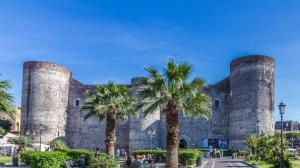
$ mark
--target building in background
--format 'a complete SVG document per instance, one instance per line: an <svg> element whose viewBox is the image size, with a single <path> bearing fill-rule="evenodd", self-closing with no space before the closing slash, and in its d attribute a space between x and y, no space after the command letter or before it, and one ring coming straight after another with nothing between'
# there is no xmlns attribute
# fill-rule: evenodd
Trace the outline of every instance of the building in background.
<svg viewBox="0 0 300 168"><path fill-rule="evenodd" d="M283 121L283 131L286 132L300 132L300 123L297 121L289 120L285 120L287 121ZM281 121L276 121L275 124L275 132L278 133L281 131Z"/></svg>
<svg viewBox="0 0 300 168"><path fill-rule="evenodd" d="M0 120L2 120L9 121L11 124L10 132L14 132L16 133L20 132L21 120L21 108L19 107L16 108L16 113L15 117L11 118L11 117L4 113L0 113Z"/></svg>

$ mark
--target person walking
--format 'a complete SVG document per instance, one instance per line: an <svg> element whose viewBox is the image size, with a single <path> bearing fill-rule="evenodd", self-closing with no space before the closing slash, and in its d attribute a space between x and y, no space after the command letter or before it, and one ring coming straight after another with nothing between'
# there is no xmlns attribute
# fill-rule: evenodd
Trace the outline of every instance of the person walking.
<svg viewBox="0 0 300 168"><path fill-rule="evenodd" d="M120 158L120 156L121 152L119 148L117 148L116 155L116 159L119 160ZM126 159L125 157L124 159ZM123 157L124 157L124 156L123 155Z"/></svg>
<svg viewBox="0 0 300 168"><path fill-rule="evenodd" d="M137 155L136 156L135 154L134 159L132 162L132 168L142 168L142 163L139 159Z"/></svg>
<svg viewBox="0 0 300 168"><path fill-rule="evenodd" d="M100 148L98 147L96 148L95 157L99 157L100 155Z"/></svg>
<svg viewBox="0 0 300 168"><path fill-rule="evenodd" d="M125 156L125 152L124 148L121 148L120 152L120 156L123 157Z"/></svg>
<svg viewBox="0 0 300 168"><path fill-rule="evenodd" d="M133 161L131 156L127 156L125 163L124 168L132 168L132 161Z"/></svg>

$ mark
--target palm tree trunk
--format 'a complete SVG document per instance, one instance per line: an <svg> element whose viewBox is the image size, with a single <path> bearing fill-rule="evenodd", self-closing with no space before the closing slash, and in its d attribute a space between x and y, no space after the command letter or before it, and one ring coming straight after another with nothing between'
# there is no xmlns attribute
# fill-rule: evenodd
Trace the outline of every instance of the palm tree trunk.
<svg viewBox="0 0 300 168"><path fill-rule="evenodd" d="M106 141L105 139L106 147L106 153L110 156L114 157L115 138L115 129L116 115L114 110L109 110L107 114L106 123Z"/></svg>
<svg viewBox="0 0 300 168"><path fill-rule="evenodd" d="M166 168L178 168L178 155L177 151L179 143L179 136L178 138L179 130L179 124L178 113L178 109L176 105L172 103L168 103L167 107L166 118L167 138L167 153L166 164Z"/></svg>

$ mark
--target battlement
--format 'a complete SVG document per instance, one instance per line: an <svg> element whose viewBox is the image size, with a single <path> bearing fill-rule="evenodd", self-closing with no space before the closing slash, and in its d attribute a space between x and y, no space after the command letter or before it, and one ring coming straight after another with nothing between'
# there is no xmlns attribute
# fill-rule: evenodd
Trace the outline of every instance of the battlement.
<svg viewBox="0 0 300 168"><path fill-rule="evenodd" d="M261 55L247 55L249 56L245 56L237 58L232 61L230 65L230 71L233 72L236 68L237 67L242 64L259 63L265 63L269 64L274 65L275 62L273 58L269 56Z"/></svg>
<svg viewBox="0 0 300 168"><path fill-rule="evenodd" d="M26 69L40 69L42 68L51 70L60 72L64 73L68 75L71 75L71 73L69 69L59 65L47 62L41 61L28 61L30 62L25 62L23 66L25 70Z"/></svg>

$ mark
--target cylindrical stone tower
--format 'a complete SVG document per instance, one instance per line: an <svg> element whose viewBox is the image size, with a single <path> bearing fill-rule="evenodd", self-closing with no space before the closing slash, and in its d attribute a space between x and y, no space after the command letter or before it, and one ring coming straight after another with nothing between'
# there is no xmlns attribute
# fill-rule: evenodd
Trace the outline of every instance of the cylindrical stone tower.
<svg viewBox="0 0 300 168"><path fill-rule="evenodd" d="M231 150L243 150L247 149L244 140L248 135L253 134L259 135L264 134L274 134L274 64L274 60L272 57L260 55L251 55L238 58L231 62L230 71L231 107L231 111L229 115L229 146Z"/></svg>
<svg viewBox="0 0 300 168"><path fill-rule="evenodd" d="M32 138L34 142L39 142L41 136L42 143L48 143L54 139L58 138L62 138L65 136L66 116L66 112L68 104L69 85L70 81L71 74L69 70L63 67L53 64L45 62L39 62L34 61L30 62L25 62L23 68L23 81L21 113L21 131L23 135L26 135Z"/></svg>

